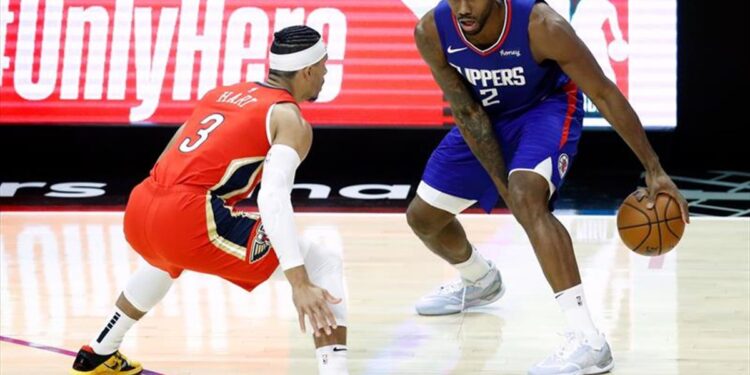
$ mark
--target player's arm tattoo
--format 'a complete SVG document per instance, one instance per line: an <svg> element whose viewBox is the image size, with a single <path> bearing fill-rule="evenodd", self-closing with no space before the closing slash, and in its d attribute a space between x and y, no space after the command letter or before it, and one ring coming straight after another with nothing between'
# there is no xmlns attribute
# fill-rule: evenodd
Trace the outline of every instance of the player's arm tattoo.
<svg viewBox="0 0 750 375"><path fill-rule="evenodd" d="M463 137L474 154L496 183L501 182L507 188L507 173L506 168L499 144L488 116L481 106L471 96L463 81L458 78L455 71L445 72L455 76L438 78L436 73L436 80L445 82L440 84L446 97L450 103L454 118Z"/></svg>
<svg viewBox="0 0 750 375"><path fill-rule="evenodd" d="M507 172L499 144L487 115L483 108L472 97L466 84L455 69L448 64L443 53L434 20L434 14L430 11L416 26L414 36L420 53L429 66L435 79L449 102L455 119L461 133L471 150L491 177L503 196L507 190Z"/></svg>

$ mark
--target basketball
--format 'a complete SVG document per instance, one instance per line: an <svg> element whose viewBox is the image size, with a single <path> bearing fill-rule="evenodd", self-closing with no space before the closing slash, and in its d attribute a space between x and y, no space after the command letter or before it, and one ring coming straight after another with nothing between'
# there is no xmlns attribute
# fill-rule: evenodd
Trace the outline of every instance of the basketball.
<svg viewBox="0 0 750 375"><path fill-rule="evenodd" d="M658 194L652 209L646 208L647 200L645 196L639 199L634 192L628 196L619 208L617 215L617 226L620 237L626 246L638 254L649 256L657 256L667 253L677 245L683 235L685 224L682 219L679 203L668 194Z"/></svg>

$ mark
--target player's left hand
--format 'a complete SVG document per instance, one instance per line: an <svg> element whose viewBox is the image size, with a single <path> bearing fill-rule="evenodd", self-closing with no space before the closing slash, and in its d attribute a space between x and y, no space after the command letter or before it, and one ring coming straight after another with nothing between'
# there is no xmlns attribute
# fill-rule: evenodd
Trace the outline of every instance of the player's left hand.
<svg viewBox="0 0 750 375"><path fill-rule="evenodd" d="M303 333L306 332L305 321L305 316L309 318L309 323L315 336L319 337L322 331L327 335L331 335L333 329L337 329L336 320L328 304L336 304L341 302L342 300L333 296L326 290L309 283L302 283L304 284L292 287L292 295L293 301L298 313L300 329Z"/></svg>
<svg viewBox="0 0 750 375"><path fill-rule="evenodd" d="M647 207L651 209L654 205L654 202L658 194L667 194L676 200L679 204L683 221L686 223L690 223L688 205L687 201L672 180L661 168L658 172L646 172L645 178L647 186L646 191L639 194L645 194L647 201Z"/></svg>

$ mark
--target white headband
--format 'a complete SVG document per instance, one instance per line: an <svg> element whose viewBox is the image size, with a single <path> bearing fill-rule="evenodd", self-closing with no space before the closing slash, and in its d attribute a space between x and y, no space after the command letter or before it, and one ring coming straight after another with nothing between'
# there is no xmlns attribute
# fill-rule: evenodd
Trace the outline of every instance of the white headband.
<svg viewBox="0 0 750 375"><path fill-rule="evenodd" d="M316 44L304 50L288 54L276 54L271 51L269 61L270 65L270 69L281 71L286 71L290 72L299 70L319 62L327 53L326 47L321 38Z"/></svg>

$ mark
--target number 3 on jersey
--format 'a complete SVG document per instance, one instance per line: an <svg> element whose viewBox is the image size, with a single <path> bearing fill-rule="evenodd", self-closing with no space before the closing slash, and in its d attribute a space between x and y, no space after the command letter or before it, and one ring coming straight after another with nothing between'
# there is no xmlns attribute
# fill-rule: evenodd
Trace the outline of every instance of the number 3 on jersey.
<svg viewBox="0 0 750 375"><path fill-rule="evenodd" d="M210 115L203 119L200 123L202 125L210 124L207 128L199 129L197 132L198 138L195 142L191 144L193 141L190 137L186 137L179 146L179 150L185 153L191 152L198 148L202 144L206 141L211 132L224 122L224 116L220 114L216 113Z"/></svg>

